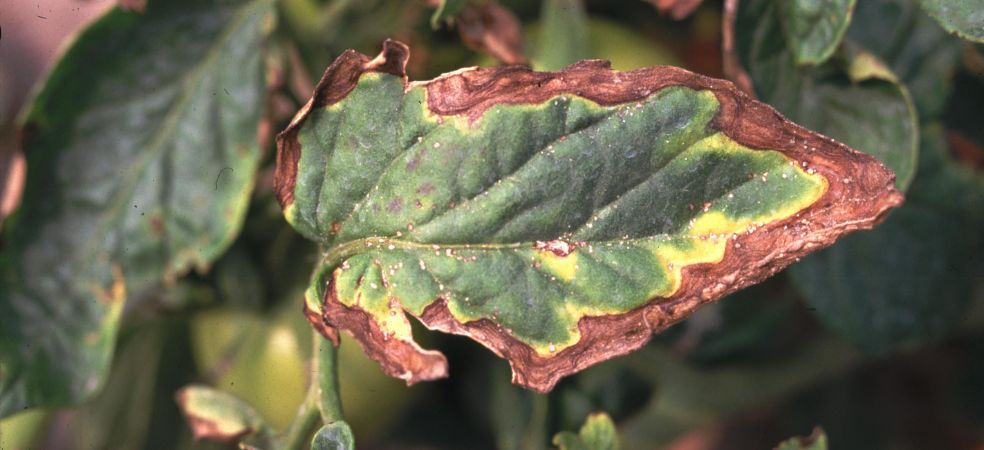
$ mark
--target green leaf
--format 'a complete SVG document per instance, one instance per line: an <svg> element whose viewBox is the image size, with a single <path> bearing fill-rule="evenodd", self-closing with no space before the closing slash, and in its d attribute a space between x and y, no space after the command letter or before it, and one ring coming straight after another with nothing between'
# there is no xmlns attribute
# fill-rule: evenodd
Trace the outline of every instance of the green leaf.
<svg viewBox="0 0 984 450"><path fill-rule="evenodd" d="M454 18L468 2L468 0L439 0L438 5L431 17L430 22L432 29L438 29L443 24L453 22Z"/></svg>
<svg viewBox="0 0 984 450"><path fill-rule="evenodd" d="M878 229L846 237L835 246L811 256L789 269L794 280L821 320L862 350L875 354L884 354L901 347L910 347L940 338L962 318L973 288L973 250L982 223L945 210L947 204L971 206L983 197L969 179L962 182L953 174L941 174L939 164L933 164L920 176L912 195L905 206L892 214ZM923 153L941 153L945 145L940 128L930 128L924 134ZM930 194L929 189L942 189L939 194ZM933 196L934 202L922 201L928 195Z"/></svg>
<svg viewBox="0 0 984 450"><path fill-rule="evenodd" d="M798 68L784 40L778 14L777 2L766 0L740 2L734 33L738 56L751 77L755 92L760 98L797 122L841 141L882 161L896 173L896 186L902 190L907 188L915 171L918 137L918 125L915 110L907 90L881 61L856 45L842 45L829 62L814 68Z"/></svg>
<svg viewBox="0 0 984 450"><path fill-rule="evenodd" d="M856 0L790 0L777 2L778 14L787 44L797 65L815 65L824 62L834 53L850 23Z"/></svg>
<svg viewBox="0 0 984 450"><path fill-rule="evenodd" d="M968 40L976 42L984 42L984 9L979 0L919 0L923 10L931 16L946 30Z"/></svg>
<svg viewBox="0 0 984 450"><path fill-rule="evenodd" d="M820 427L816 427L810 435L806 437L797 437L791 438L780 443L776 448L776 450L827 450L827 438L825 433Z"/></svg>
<svg viewBox="0 0 984 450"><path fill-rule="evenodd" d="M588 18L581 0L544 0L541 13L542 29L540 33L533 63L535 68L546 70L556 70L588 57L590 49L589 43Z"/></svg>
<svg viewBox="0 0 984 450"><path fill-rule="evenodd" d="M270 430L258 413L247 404L235 396L206 386L193 385L181 389L176 395L177 401L196 439L205 439L229 443L237 443L249 436L255 434L265 441L269 439Z"/></svg>
<svg viewBox="0 0 984 450"><path fill-rule="evenodd" d="M311 443L311 450L351 450L355 449L354 439L352 431L347 423L339 420L324 426L316 433Z"/></svg>
<svg viewBox="0 0 984 450"><path fill-rule="evenodd" d="M604 413L596 413L589 416L577 434L567 431L559 433L553 437L553 444L558 446L560 450L618 450L620 446L617 431L610 417Z"/></svg>
<svg viewBox="0 0 984 450"><path fill-rule="evenodd" d="M953 75L960 61L963 44L957 37L948 34L934 21L920 10L919 6L910 0L868 0L858 4L850 27L847 32L848 38L862 46L886 63L908 88L921 119L939 116L944 109L951 87Z"/></svg>
<svg viewBox="0 0 984 450"><path fill-rule="evenodd" d="M0 416L34 406L66 406L84 399L101 385L108 365L125 299L137 300L165 280L171 280L193 268L204 269L227 248L242 223L259 157L255 134L265 96L261 49L264 32L270 23L271 1L260 0L245 2L153 2L143 14L114 9L81 33L52 71L26 115L25 128L28 171L22 208L10 222L0 263L0 316L5 318L0 327Z"/></svg>
<svg viewBox="0 0 984 450"><path fill-rule="evenodd" d="M561 377L642 346L650 337L703 304L765 278L809 252L830 244L843 233L870 226L901 200L889 171L875 160L786 121L773 110L735 90L734 85L667 66L619 73L599 61L581 62L555 74L514 67L458 71L427 82L406 83L404 68L410 51L402 44L390 40L375 60L350 50L329 67L315 95L278 139L277 193L288 221L304 235L328 248L305 297L310 318L319 329L326 323L351 333L389 374L411 382L446 376L446 362L442 354L421 349L413 340L407 312L432 329L469 336L510 361L516 383L544 392Z"/></svg>

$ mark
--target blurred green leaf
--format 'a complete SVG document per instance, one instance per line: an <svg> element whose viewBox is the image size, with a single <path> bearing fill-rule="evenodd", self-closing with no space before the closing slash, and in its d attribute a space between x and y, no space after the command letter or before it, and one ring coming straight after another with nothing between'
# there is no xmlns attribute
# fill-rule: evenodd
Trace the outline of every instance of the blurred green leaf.
<svg viewBox="0 0 984 450"><path fill-rule="evenodd" d="M271 22L271 0L247 1L152 1L144 14L113 9L79 35L49 76L26 115L25 126L28 173L22 208L11 222L0 264L3 288L0 292L0 357L2 361L0 416L34 406L67 406L88 396L103 383L125 299L135 300L165 280L172 280L192 268L204 269L226 249L242 223L259 157L255 141L265 91L261 52L264 33Z"/></svg>
<svg viewBox="0 0 984 450"><path fill-rule="evenodd" d="M439 0L438 5L431 17L430 22L432 29L438 29L443 24L453 22L454 18L468 2L468 0Z"/></svg>
<svg viewBox="0 0 984 450"><path fill-rule="evenodd" d="M630 418L644 409L653 397L656 389L652 381L624 364L614 362L609 364L601 364L587 369L558 387L559 394L552 397L554 407L552 415L555 419L552 423L564 429L578 427L589 414L595 411L605 411L613 420L620 421Z"/></svg>
<svg viewBox="0 0 984 450"><path fill-rule="evenodd" d="M542 27L533 56L533 67L538 70L557 70L580 60L588 58L590 49L589 45L588 20L582 0L545 0L542 5L541 17Z"/></svg>
<svg viewBox="0 0 984 450"><path fill-rule="evenodd" d="M969 217L981 207L981 192L972 179L961 182L960 178L940 172L946 168L937 163L921 171L906 204L875 230L849 236L830 248L808 257L788 270L804 296L824 322L858 347L870 353L883 354L903 346L914 346L940 338L959 321L967 307L973 285L974 249L980 241L979 231L984 224ZM943 153L945 144L939 126L924 130L922 153L931 155Z"/></svg>
<svg viewBox="0 0 984 450"><path fill-rule="evenodd" d="M651 345L638 352L623 358L623 362L651 380L656 385L656 394L646 410L626 421L620 429L623 446L633 449L646 449L668 444L681 435L697 428L712 425L749 409L778 400L796 391L842 372L856 364L860 359L858 353L841 340L830 336L809 341L785 358L766 363L744 360L711 369L701 368L686 362L655 345Z"/></svg>
<svg viewBox="0 0 984 450"><path fill-rule="evenodd" d="M923 9L948 31L968 40L978 42L984 42L984 7L979 0L919 0Z"/></svg>
<svg viewBox="0 0 984 450"><path fill-rule="evenodd" d="M829 62L816 67L797 67L784 39L776 2L768 0L753 0L740 2L735 28L737 55L751 77L756 95L796 122L832 137L858 150L878 158L896 173L896 185L903 191L907 188L915 171L918 141L918 126L916 112L907 90L881 61L856 45L841 45Z"/></svg>
<svg viewBox="0 0 984 450"><path fill-rule="evenodd" d="M864 0L857 5L852 24L848 29L846 36L883 60L908 88L920 117L924 119L938 116L942 113L951 89L953 74L960 61L962 45L960 39L947 33L911 0Z"/></svg>
<svg viewBox="0 0 984 450"><path fill-rule="evenodd" d="M776 450L827 450L827 439L826 435L822 429L817 426L810 435L806 437L794 437L780 443L776 448Z"/></svg>
<svg viewBox="0 0 984 450"><path fill-rule="evenodd" d="M169 336L163 322L140 325L121 333L120 342L106 383L113 388L102 390L89 401L82 404L73 413L74 421L72 441L80 448L107 449L114 448L123 449L144 447L153 412L153 403L164 341Z"/></svg>
<svg viewBox="0 0 984 450"><path fill-rule="evenodd" d="M730 295L721 301L707 306L696 312L685 321L656 337L659 341L664 342L678 352L686 355L689 360L710 366L736 360L767 357L788 345L793 344L790 339L777 336L783 324L791 320L796 294L785 279L774 278L742 290Z"/></svg>
<svg viewBox="0 0 984 450"><path fill-rule="evenodd" d="M560 450L616 450L620 449L617 431L611 418L606 413L596 413L589 416L577 434L567 431L559 433L553 437L553 444L558 446Z"/></svg>
<svg viewBox="0 0 984 450"><path fill-rule="evenodd" d="M248 438L253 442L262 445L270 440L271 430L256 411L242 400L232 395L207 386L193 385L181 389L176 395L176 399L192 430L196 439L205 439L228 443L237 443Z"/></svg>
<svg viewBox="0 0 984 450"><path fill-rule="evenodd" d="M778 14L788 46L797 65L815 65L824 62L834 53L850 23L856 0L785 0L777 2Z"/></svg>
<svg viewBox="0 0 984 450"><path fill-rule="evenodd" d="M346 422L339 420L324 426L316 433L311 443L311 450L355 450L355 445L352 430Z"/></svg>

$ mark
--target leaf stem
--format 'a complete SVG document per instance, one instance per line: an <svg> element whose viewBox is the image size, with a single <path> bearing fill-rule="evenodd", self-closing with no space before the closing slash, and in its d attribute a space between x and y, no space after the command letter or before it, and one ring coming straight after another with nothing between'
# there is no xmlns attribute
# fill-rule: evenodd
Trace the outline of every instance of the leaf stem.
<svg viewBox="0 0 984 450"><path fill-rule="evenodd" d="M337 351L333 344L318 333L313 331L315 359L315 382L313 386L317 393L317 404L323 421L326 425L343 419L339 390L337 366Z"/></svg>
<svg viewBox="0 0 984 450"><path fill-rule="evenodd" d="M313 332L313 374L305 400L300 407L297 415L282 437L283 445L279 447L285 450L300 450L306 448L315 432L324 424L329 424L343 419L339 391L337 371L337 352L334 346L317 332Z"/></svg>
<svg viewBox="0 0 984 450"><path fill-rule="evenodd" d="M317 394L316 382L312 381L306 397L299 410L297 415L288 428L282 436L282 444L279 448L286 450L300 450L305 448L310 441L311 437L320 425L319 420L320 415L316 400Z"/></svg>

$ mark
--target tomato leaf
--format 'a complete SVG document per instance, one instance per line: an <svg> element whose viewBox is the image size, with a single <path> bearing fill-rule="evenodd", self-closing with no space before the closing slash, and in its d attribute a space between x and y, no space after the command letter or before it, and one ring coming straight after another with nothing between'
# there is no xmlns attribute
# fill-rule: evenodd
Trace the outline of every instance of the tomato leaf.
<svg viewBox="0 0 984 450"><path fill-rule="evenodd" d="M24 128L28 170L22 208L10 221L0 262L0 361L0 416L35 406L67 406L85 398L103 383L125 299L136 300L152 289L196 267L202 269L224 252L242 223L259 158L255 132L265 98L261 46L271 7L269 0L233 2L152 2L142 14L115 8L82 33L55 66L26 115Z"/></svg>
<svg viewBox="0 0 984 450"><path fill-rule="evenodd" d="M336 421L322 427L315 435L311 443L311 450L351 450L355 449L354 438L352 431L348 424L343 421Z"/></svg>
<svg viewBox="0 0 984 450"><path fill-rule="evenodd" d="M847 32L847 38L857 43L886 63L908 88L921 119L936 117L942 113L950 93L953 75L960 61L963 45L960 39L947 33L913 2L906 0L868 0L858 4L853 17L852 23Z"/></svg>
<svg viewBox="0 0 984 450"><path fill-rule="evenodd" d="M227 443L237 443L249 436L254 435L261 441L269 441L271 431L256 411L243 401L232 395L206 386L192 385L181 389L176 395L176 399L196 439L205 439Z"/></svg>
<svg viewBox="0 0 984 450"><path fill-rule="evenodd" d="M805 254L828 245L844 233L870 227L902 200L890 171L874 159L789 122L771 108L736 90L732 84L667 66L618 73L602 61L584 61L557 72L536 72L520 67L462 70L425 82L408 83L404 70L410 50L400 42L388 41L376 59L348 50L328 68L312 99L278 138L277 193L288 221L304 235L328 248L305 296L310 319L329 337L333 326L352 334L389 374L411 382L446 376L447 364L441 353L421 349L413 340L407 312L432 329L469 336L510 361L516 383L541 391L549 391L559 378L642 346L650 337L704 304L768 277Z"/></svg>
<svg viewBox="0 0 984 450"><path fill-rule="evenodd" d="M433 29L437 29L443 24L453 22L456 15L465 7L469 0L438 0L436 8L430 19L430 24Z"/></svg>
<svg viewBox="0 0 984 450"><path fill-rule="evenodd" d="M783 35L778 4L783 3L766 0L748 0L740 3L733 29L724 31L734 33L735 52L750 76L755 92L761 99L799 123L839 140L856 149L878 158L895 172L897 187L903 190L907 188L915 171L918 143L918 125L916 112L907 89L882 61L856 44L845 41L826 64L808 68L798 67Z"/></svg>
<svg viewBox="0 0 984 450"><path fill-rule="evenodd" d="M794 437L780 443L774 450L828 450L827 437L824 431L819 427L815 427L811 434L805 437Z"/></svg>
<svg viewBox="0 0 984 450"><path fill-rule="evenodd" d="M790 268L790 274L821 320L860 349L873 354L886 354L900 347L912 347L940 339L964 317L974 288L975 256L982 242L978 232L984 224L981 213L984 202L984 182L969 171L946 159L945 144L941 127L934 126L924 129L922 143L923 163L906 205L895 212L876 230L847 237L834 246L812 255Z"/></svg>
<svg viewBox="0 0 984 450"><path fill-rule="evenodd" d="M553 444L558 446L560 450L618 450L620 447L617 432L614 424L610 417L603 413L597 413L589 416L577 434L568 431L559 433L553 438Z"/></svg>
<svg viewBox="0 0 984 450"><path fill-rule="evenodd" d="M856 0L828 0L822 1L798 0L776 2L778 13L787 44L798 65L813 65L821 63L826 60L834 53L850 23Z"/></svg>
<svg viewBox="0 0 984 450"><path fill-rule="evenodd" d="M946 30L968 40L976 42L984 42L984 9L978 0L919 0L923 10L931 16Z"/></svg>

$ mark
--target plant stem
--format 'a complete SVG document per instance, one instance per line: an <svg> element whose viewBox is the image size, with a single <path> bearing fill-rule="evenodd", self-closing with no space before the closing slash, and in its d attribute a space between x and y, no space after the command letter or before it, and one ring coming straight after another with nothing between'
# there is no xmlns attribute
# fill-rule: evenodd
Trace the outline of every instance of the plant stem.
<svg viewBox="0 0 984 450"><path fill-rule="evenodd" d="M343 419L339 394L337 371L337 353L335 347L317 332L313 332L313 372L306 397L299 410L297 415L282 437L283 445L279 447L285 450L299 450L305 448L319 427Z"/></svg>
<svg viewBox="0 0 984 450"><path fill-rule="evenodd" d="M323 422L327 424L343 419L339 391L337 365L337 351L333 344L318 333L313 332L313 350L315 354L315 383L314 387L317 393L317 403Z"/></svg>
<svg viewBox="0 0 984 450"><path fill-rule="evenodd" d="M317 405L317 391L316 384L313 380L307 395L296 416L289 427L282 436L282 444L279 448L286 450L300 450L305 448L310 441L311 437L320 425L319 417L320 415Z"/></svg>

